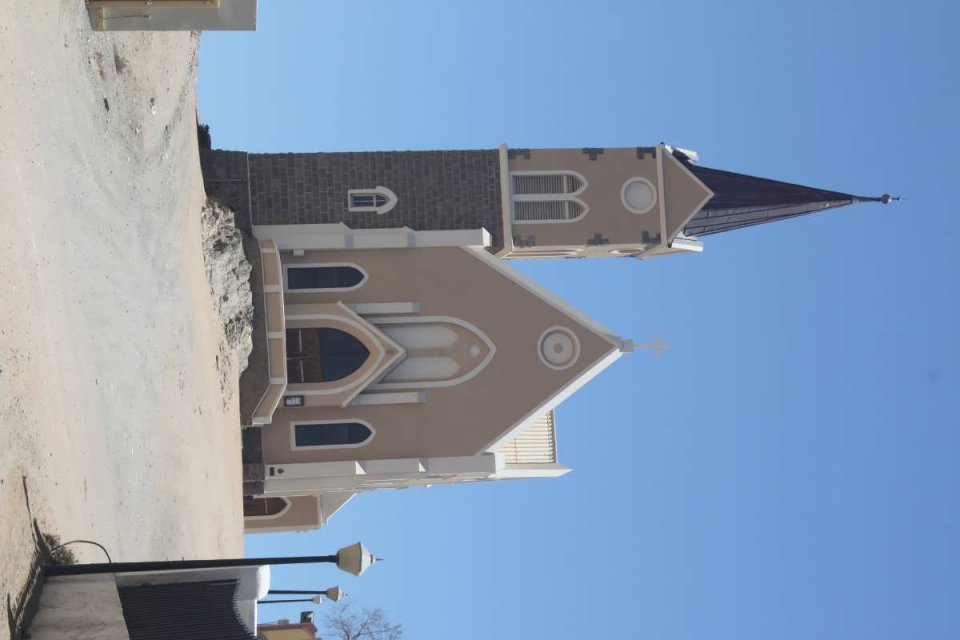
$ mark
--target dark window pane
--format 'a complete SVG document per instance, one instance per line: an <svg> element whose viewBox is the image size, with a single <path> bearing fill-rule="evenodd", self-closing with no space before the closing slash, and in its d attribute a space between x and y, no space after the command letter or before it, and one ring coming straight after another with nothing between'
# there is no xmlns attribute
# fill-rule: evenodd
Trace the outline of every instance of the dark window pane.
<svg viewBox="0 0 960 640"><path fill-rule="evenodd" d="M296 446L332 446L362 443L372 435L371 430L361 423L338 423L295 425L295 440Z"/></svg>
<svg viewBox="0 0 960 640"><path fill-rule="evenodd" d="M354 336L344 331L332 328L322 328L316 330L320 347L324 354L362 354L367 355L368 351L364 345Z"/></svg>
<svg viewBox="0 0 960 640"><path fill-rule="evenodd" d="M288 383L299 383L329 382L339 380L356 372L370 356L369 351L357 338L346 332L332 328L312 328L308 329L289 329L286 333L287 363Z"/></svg>
<svg viewBox="0 0 960 640"><path fill-rule="evenodd" d="M368 355L366 352L362 354L340 354L324 355L321 361L321 376L324 381L336 381L347 377L359 369L367 359Z"/></svg>
<svg viewBox="0 0 960 640"><path fill-rule="evenodd" d="M286 508L287 502L284 498L270 497L272 498L257 498L244 503L244 516L269 516L278 514Z"/></svg>
<svg viewBox="0 0 960 640"><path fill-rule="evenodd" d="M366 207L371 207L375 206L375 197L371 194L355 194L351 196L351 207L357 208Z"/></svg>
<svg viewBox="0 0 960 640"><path fill-rule="evenodd" d="M387 201L386 197L379 194L375 196L375 202L377 207L380 207L385 205Z"/></svg>
<svg viewBox="0 0 960 640"><path fill-rule="evenodd" d="M289 290L302 289L332 289L353 287L363 280L363 273L354 267L346 266L331 266L329 267L290 267L287 272L288 286Z"/></svg>

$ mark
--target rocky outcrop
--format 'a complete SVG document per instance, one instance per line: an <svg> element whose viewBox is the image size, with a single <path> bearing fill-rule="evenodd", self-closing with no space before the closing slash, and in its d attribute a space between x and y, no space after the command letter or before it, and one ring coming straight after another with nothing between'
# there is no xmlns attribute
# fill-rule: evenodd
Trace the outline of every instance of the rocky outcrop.
<svg viewBox="0 0 960 640"><path fill-rule="evenodd" d="M206 272L216 313L223 330L220 351L217 361L225 404L232 396L232 391L239 375L246 368L252 347L252 322L254 310L250 285L251 264L245 259L241 232L234 226L234 212L214 200L208 200L202 214L203 249Z"/></svg>

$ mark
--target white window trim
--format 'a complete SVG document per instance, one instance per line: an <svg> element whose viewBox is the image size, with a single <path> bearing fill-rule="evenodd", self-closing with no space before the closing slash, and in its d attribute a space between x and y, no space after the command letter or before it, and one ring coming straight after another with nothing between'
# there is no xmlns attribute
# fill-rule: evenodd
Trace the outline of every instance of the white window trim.
<svg viewBox="0 0 960 640"><path fill-rule="evenodd" d="M358 303L346 304L350 310L359 315L394 314L408 314L419 313L421 304L418 302L394 302L390 303Z"/></svg>
<svg viewBox="0 0 960 640"><path fill-rule="evenodd" d="M365 284L369 277L368 273L360 265L353 263L338 262L336 263L285 263L283 266L283 286L284 292L293 294L304 293L331 292L339 292L352 291L358 289ZM290 289L288 283L288 273L290 269L305 268L327 268L330 267L348 267L358 270L362 275L362 279L356 285L349 287L320 288L302 289Z"/></svg>
<svg viewBox="0 0 960 640"><path fill-rule="evenodd" d="M379 215L385 214L394 208L398 201L397 196L388 188L381 186L377 186L373 188L348 190L348 210L352 212L373 212ZM351 204L354 195L383 195L388 200L383 206L362 207L355 207Z"/></svg>
<svg viewBox="0 0 960 640"><path fill-rule="evenodd" d="M579 359L581 350L580 340L576 333L567 327L557 325L548 328L542 333L537 342L537 354L541 362L549 368L558 371L567 369L574 365ZM550 334L555 332L560 332L572 339L574 353L568 362L559 365L549 362L542 353L542 345L545 338Z"/></svg>
<svg viewBox="0 0 960 640"><path fill-rule="evenodd" d="M561 194L546 194L542 196L532 195L514 196L514 201L511 205L512 224L517 225L540 224L564 224L576 222L585 217L589 211L589 207L580 198L568 197ZM513 204L524 201L541 202L555 201L566 202L577 202L582 208L582 212L575 217L566 219L556 220L519 220L515 217L514 212Z"/></svg>
<svg viewBox="0 0 960 640"><path fill-rule="evenodd" d="M657 189L651 181L643 177L637 176L626 180L622 186L620 194L622 204L626 209L632 213L640 215L648 213L654 209L660 203L660 196ZM626 190L632 184L638 182L646 184L650 189L654 196L653 200L647 208L642 210L636 209L632 207L627 203L626 196Z"/></svg>
<svg viewBox="0 0 960 640"><path fill-rule="evenodd" d="M310 450L325 450L334 449L357 448L364 446L376 437L376 429L367 421L360 419L348 417L343 418L331 420L302 420L290 422L290 435L291 451ZM370 430L370 436L360 443L339 445L322 445L300 446L296 445L296 426L301 425L338 424L341 423L358 423L363 425Z"/></svg>
<svg viewBox="0 0 960 640"><path fill-rule="evenodd" d="M578 172L570 170L549 170L547 171L518 171L510 172L511 204L510 211L511 223L516 225L535 224L560 224L576 222L580 220L589 213L589 206L582 200L577 197L589 186L587 179ZM534 175L572 175L581 181L581 187L574 192L563 194L517 194L512 192L513 178L515 176ZM561 220L517 220L514 214L513 202L533 202L556 201L569 201L578 203L582 207L582 211L577 217Z"/></svg>
<svg viewBox="0 0 960 640"><path fill-rule="evenodd" d="M491 362L497 351L496 345L488 336L475 325L462 319L450 316L423 316L405 317L385 317L367 318L371 323L379 327L383 325L400 324L434 323L439 324L447 323L457 325L467 329L476 335L488 348L488 353L484 359L473 368L456 378L445 380L394 382L375 382L367 388L374 390L393 390L435 388L455 386L471 380L481 373Z"/></svg>
<svg viewBox="0 0 960 640"><path fill-rule="evenodd" d="M548 257L575 257L583 254L583 249L569 249L553 248L553 249L537 247L533 249L521 248L516 248L517 253L511 256L511 259L532 259Z"/></svg>
<svg viewBox="0 0 960 640"><path fill-rule="evenodd" d="M367 406L401 404L423 404L426 400L426 393L421 391L413 391L411 392L363 393L356 396L350 403L351 406Z"/></svg>
<svg viewBox="0 0 960 640"><path fill-rule="evenodd" d="M376 353L371 349L371 356L376 355L376 360L367 372L374 372L378 369L386 356L382 341L373 333L361 324L348 317L329 314L293 314L285 316L285 322L297 320L334 320L348 325L364 335L373 343L380 345ZM287 383L286 394L307 396L316 395L329 395L342 393L369 381L368 375L358 378L352 382L334 387L319 389L302 388L316 383ZM307 327L291 327L291 329L330 328L338 328L323 324ZM330 381L330 385L339 381Z"/></svg>
<svg viewBox="0 0 960 640"><path fill-rule="evenodd" d="M510 172L511 186L513 176L541 175L571 175L580 180L582 186L574 192L563 194L512 194L514 199L534 199L538 200L547 199L548 195L558 196L562 199L568 199L578 195L587 188L589 184L586 178L578 172L571 170L532 170L528 171L514 171Z"/></svg>

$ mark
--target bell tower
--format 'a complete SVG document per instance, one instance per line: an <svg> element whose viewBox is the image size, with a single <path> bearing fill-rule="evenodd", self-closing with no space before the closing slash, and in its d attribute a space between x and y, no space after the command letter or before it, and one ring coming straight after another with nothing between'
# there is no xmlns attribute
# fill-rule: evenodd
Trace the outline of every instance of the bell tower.
<svg viewBox="0 0 960 640"><path fill-rule="evenodd" d="M460 151L404 151L343 153L254 154L219 150L200 151L206 192L236 211L238 225L251 235L277 240L283 249L465 245L482 246L501 258L648 257L701 250L703 236L865 201L890 202L889 194L871 199L699 166L694 152L661 144L647 147L550 149L507 148Z"/></svg>
<svg viewBox="0 0 960 640"><path fill-rule="evenodd" d="M583 257L650 257L688 251L701 252L703 236L864 201L890 202L891 197L865 198L698 166L696 153L662 144L653 147L560 149L509 149L506 154L508 197L505 195L503 224L508 245L501 255L506 258Z"/></svg>
<svg viewBox="0 0 960 640"><path fill-rule="evenodd" d="M652 255L684 250L700 250L699 241L684 238L683 227L715 194L663 144L653 147L561 149L510 149L507 153L509 200L505 205L505 236L512 241L503 256L509 258L558 257L614 257Z"/></svg>

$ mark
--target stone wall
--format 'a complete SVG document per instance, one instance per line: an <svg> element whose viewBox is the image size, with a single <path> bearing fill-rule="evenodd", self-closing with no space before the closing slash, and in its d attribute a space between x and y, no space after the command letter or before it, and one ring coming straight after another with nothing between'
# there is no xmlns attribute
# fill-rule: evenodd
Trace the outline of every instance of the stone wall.
<svg viewBox="0 0 960 640"><path fill-rule="evenodd" d="M208 197L216 199L234 212L236 226L247 233L252 233L250 211L249 182L247 159L248 154L243 152L216 150L200 150L200 158L205 190Z"/></svg>

